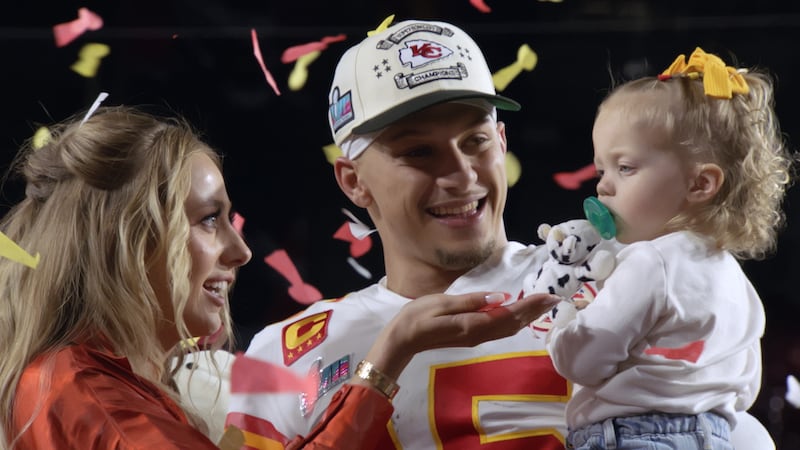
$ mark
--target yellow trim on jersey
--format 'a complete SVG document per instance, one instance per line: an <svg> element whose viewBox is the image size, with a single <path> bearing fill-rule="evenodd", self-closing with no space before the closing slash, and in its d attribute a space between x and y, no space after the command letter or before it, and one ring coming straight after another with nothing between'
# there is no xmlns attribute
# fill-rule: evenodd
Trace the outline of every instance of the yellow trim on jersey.
<svg viewBox="0 0 800 450"><path fill-rule="evenodd" d="M488 436L480 425L477 410L477 402L481 400L490 400L525 401L565 403L572 397L573 383L565 379L567 391L566 395L530 394L486 396L476 396L472 403L472 418L474 426L479 433L479 437L481 444L528 437L551 435L557 438L564 445L565 439L561 432L554 428L540 428L533 430L528 430L492 436ZM435 374L438 369L469 365L477 363L524 357L549 357L549 353L545 350L536 350L538 351L515 352L496 354L429 366L428 398L428 421L432 436L437 450L443 450L443 445L436 426L434 407L434 398Z"/></svg>
<svg viewBox="0 0 800 450"><path fill-rule="evenodd" d="M403 448L393 424L391 417L386 426L388 434L396 450L402 450Z"/></svg>
<svg viewBox="0 0 800 450"><path fill-rule="evenodd" d="M494 361L519 357L534 356L549 356L549 353L545 350L539 350L535 351L516 352L495 354L479 357L463 360L454 361L449 363L438 364L434 366L430 368L443 368L467 365L479 362Z"/></svg>
<svg viewBox="0 0 800 450"><path fill-rule="evenodd" d="M278 441L265 437L258 434L242 430L245 440L244 445L261 450L284 450L285 447Z"/></svg>

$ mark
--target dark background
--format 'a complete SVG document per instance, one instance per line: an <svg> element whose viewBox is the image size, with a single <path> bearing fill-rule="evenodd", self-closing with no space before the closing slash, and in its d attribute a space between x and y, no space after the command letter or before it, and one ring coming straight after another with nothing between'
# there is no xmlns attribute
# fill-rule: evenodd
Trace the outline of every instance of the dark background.
<svg viewBox="0 0 800 450"><path fill-rule="evenodd" d="M518 46L528 43L540 58L533 72L522 72L503 93L523 103L522 112L500 114L508 127L509 148L522 163L522 179L510 189L505 218L510 239L536 243L535 229L542 220L554 223L581 215L581 200L595 191L591 181L576 191L563 190L552 181L553 172L576 170L592 161L591 130L595 109L614 81L655 74L669 65L678 53L689 54L697 45L743 67L766 67L776 76L777 111L790 148L797 149L799 84L800 5L782 1L611 1L565 0L562 4L529 0L486 0L493 12L482 14L466 0L358 2L175 0L52 2L32 0L8 5L0 16L0 75L3 105L0 109L0 162L3 170L18 148L41 125L51 124L89 106L101 90L111 93L105 104L147 104L154 110L181 113L205 133L206 140L225 154L225 173L236 210L246 219L244 233L255 254L252 262L243 269L231 302L242 348L255 331L302 308L287 295L288 281L262 260L276 249L286 249L304 280L316 286L325 297L336 297L375 281L382 275L382 258L377 240L371 251L356 260L374 275L368 281L347 264L349 244L331 237L346 219L340 208L347 207L365 221L368 215L352 207L338 189L321 147L331 142L326 119L327 91L337 58L391 13L398 21L410 18L447 20L467 30L482 47L493 72L515 61ZM784 401L786 374L800 375L800 332L797 325L800 302L795 284L800 276L798 256L800 233L798 187L791 188L785 204L789 225L781 235L778 252L768 260L743 264L764 301L769 321L765 337L763 389L752 411L768 428L781 449L800 449L800 413ZM347 34L347 41L333 44L311 66L307 84L301 91L290 91L286 82L293 65L279 62L283 49L341 33ZM82 5L104 17L104 29L88 32L61 49L54 44L51 26L75 19ZM93 42L108 44L111 50L94 78L85 78L69 70L83 44ZM269 87L253 55L249 29L256 28L264 59L283 93L277 97ZM0 213L19 198L19 186L11 182L4 187Z"/></svg>

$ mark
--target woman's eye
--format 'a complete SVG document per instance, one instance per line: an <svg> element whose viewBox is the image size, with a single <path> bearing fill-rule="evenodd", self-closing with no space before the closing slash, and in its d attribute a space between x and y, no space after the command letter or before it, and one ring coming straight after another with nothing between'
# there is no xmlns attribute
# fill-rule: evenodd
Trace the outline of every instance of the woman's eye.
<svg viewBox="0 0 800 450"><path fill-rule="evenodd" d="M214 213L206 216L200 221L203 225L212 227L215 226L220 214L220 212L218 211Z"/></svg>

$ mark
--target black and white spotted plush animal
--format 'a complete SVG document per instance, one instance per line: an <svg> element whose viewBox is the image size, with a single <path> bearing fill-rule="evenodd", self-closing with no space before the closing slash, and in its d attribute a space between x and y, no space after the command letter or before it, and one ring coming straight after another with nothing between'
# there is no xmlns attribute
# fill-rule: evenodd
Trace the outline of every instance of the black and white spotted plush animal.
<svg viewBox="0 0 800 450"><path fill-rule="evenodd" d="M542 266L539 272L527 275L524 281L524 295L542 292L554 294L568 300L575 294L583 282L603 280L609 276L615 267L615 257L611 252L594 248L602 241L601 237L588 220L575 219L552 226L545 224L539 226L538 235L544 241L550 257Z"/></svg>

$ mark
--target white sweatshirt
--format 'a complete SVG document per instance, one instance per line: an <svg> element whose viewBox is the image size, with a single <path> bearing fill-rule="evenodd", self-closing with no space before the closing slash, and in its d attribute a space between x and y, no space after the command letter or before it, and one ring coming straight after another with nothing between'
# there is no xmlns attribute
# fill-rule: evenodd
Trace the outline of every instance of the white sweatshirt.
<svg viewBox="0 0 800 450"><path fill-rule="evenodd" d="M699 237L688 232L676 232L653 240L630 244L617 254L617 266L592 303L563 327L554 327L548 336L548 349L558 372L575 383L575 391L567 407L567 425L574 429L612 417L636 415L652 411L693 414L708 411L719 413L735 425L735 412L748 409L757 397L761 380L761 362L760 341L765 325L765 313L760 299L735 258L727 252L712 252Z"/></svg>

